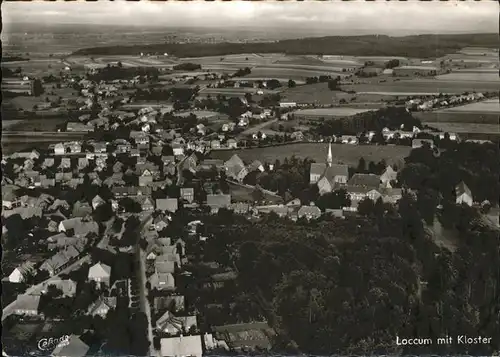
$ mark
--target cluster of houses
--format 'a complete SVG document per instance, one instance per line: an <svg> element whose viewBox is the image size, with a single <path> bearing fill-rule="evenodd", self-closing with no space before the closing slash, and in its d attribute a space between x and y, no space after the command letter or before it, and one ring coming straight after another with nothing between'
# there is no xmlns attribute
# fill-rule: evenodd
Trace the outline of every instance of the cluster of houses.
<svg viewBox="0 0 500 357"><path fill-rule="evenodd" d="M446 107L459 105L473 102L484 99L485 95L482 93L471 93L467 94L448 96L444 98L435 98L427 100L423 99L414 99L408 100L405 104L408 109L413 110L423 111Z"/></svg>

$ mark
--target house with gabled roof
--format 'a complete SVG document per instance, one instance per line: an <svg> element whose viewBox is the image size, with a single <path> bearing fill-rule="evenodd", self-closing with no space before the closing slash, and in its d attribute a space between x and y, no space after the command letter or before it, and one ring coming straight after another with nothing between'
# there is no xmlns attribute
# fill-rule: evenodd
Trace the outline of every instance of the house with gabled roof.
<svg viewBox="0 0 500 357"><path fill-rule="evenodd" d="M105 204L106 202L105 200L98 195L96 195L92 200L92 207L94 210L101 205Z"/></svg>
<svg viewBox="0 0 500 357"><path fill-rule="evenodd" d="M230 206L231 202L231 195L227 194L211 194L207 195L207 205L211 208L211 212L213 213L217 213L218 212L220 208L227 208Z"/></svg>
<svg viewBox="0 0 500 357"><path fill-rule="evenodd" d="M142 131L131 131L130 134L130 138L134 140L136 144L149 144L149 135L146 133Z"/></svg>
<svg viewBox="0 0 500 357"><path fill-rule="evenodd" d="M48 168L54 166L55 163L55 159L52 157L47 157L49 158L45 158L42 164L42 168Z"/></svg>
<svg viewBox="0 0 500 357"><path fill-rule="evenodd" d="M96 301L89 306L88 310L88 314L92 316L100 316L104 319L109 312L110 311L115 309L117 305L117 298L115 297L108 297L100 296Z"/></svg>
<svg viewBox="0 0 500 357"><path fill-rule="evenodd" d="M153 201L150 197L141 195L139 196L132 197L132 199L141 205L141 209L144 211L153 211L154 209L154 205Z"/></svg>
<svg viewBox="0 0 500 357"><path fill-rule="evenodd" d="M397 173L393 168L392 166L388 165L380 177L380 180L383 186L386 187L390 186L390 183L397 180Z"/></svg>
<svg viewBox="0 0 500 357"><path fill-rule="evenodd" d="M380 186L380 176L373 174L364 174L356 173L358 174L354 174L348 182L348 186L363 187L369 188L372 189L378 189Z"/></svg>
<svg viewBox="0 0 500 357"><path fill-rule="evenodd" d="M462 181L455 187L456 201L456 203L459 204L464 204L464 203L470 206L472 206L473 202L473 198L472 193L468 186Z"/></svg>
<svg viewBox="0 0 500 357"><path fill-rule="evenodd" d="M301 206L297 213L298 218L302 218L303 217L309 220L312 219L316 219L320 217L321 215L321 210L317 207L313 205L309 205L309 206L305 205Z"/></svg>
<svg viewBox="0 0 500 357"><path fill-rule="evenodd" d="M183 336L182 335L178 337L173 337L163 338L160 340L161 350L161 356L178 357L183 357L187 356L196 357L202 357L203 353L202 340L201 335Z"/></svg>
<svg viewBox="0 0 500 357"><path fill-rule="evenodd" d="M87 234L92 233L98 234L99 230L99 227L97 223L91 220L89 220L83 217L77 217L64 220L59 223L58 230L60 232L68 232L69 230L73 230L75 236L85 237Z"/></svg>
<svg viewBox="0 0 500 357"><path fill-rule="evenodd" d="M35 272L35 266L36 265L31 262L23 262L21 265L14 269L10 275L8 277L8 281L12 283L20 283L24 281L29 274L31 274Z"/></svg>
<svg viewBox="0 0 500 357"><path fill-rule="evenodd" d="M109 286L110 282L111 272L111 267L103 263L99 262L89 268L88 275L88 280L93 281L94 281L99 284L104 284Z"/></svg>
<svg viewBox="0 0 500 357"><path fill-rule="evenodd" d="M85 157L81 157L79 158L78 159L78 163L77 165L79 170L81 170L89 166L89 160Z"/></svg>
<svg viewBox="0 0 500 357"><path fill-rule="evenodd" d="M60 165L57 167L60 169L70 169L71 167L71 159L69 158L63 157L61 160Z"/></svg>
<svg viewBox="0 0 500 357"><path fill-rule="evenodd" d="M58 143L54 145L54 154L57 155L64 155L66 152L65 147L63 143Z"/></svg>
<svg viewBox="0 0 500 357"><path fill-rule="evenodd" d="M67 297L71 297L75 295L77 286L75 281L68 279L55 278L53 279L48 281L42 284L41 290L39 291L43 294L47 293L50 286L54 286L62 292L62 296Z"/></svg>
<svg viewBox="0 0 500 357"><path fill-rule="evenodd" d="M170 273L159 273L155 271L148 280L151 286L151 289L155 289L161 291L173 291L176 289L174 276Z"/></svg>
<svg viewBox="0 0 500 357"><path fill-rule="evenodd" d="M23 315L34 316L38 315L40 302L40 296L32 295L20 295L17 299L13 313L16 315Z"/></svg>
<svg viewBox="0 0 500 357"><path fill-rule="evenodd" d="M82 357L86 356L90 348L89 346L82 341L79 337L75 335L70 335L68 340L63 343L59 343L50 356L55 357Z"/></svg>
<svg viewBox="0 0 500 357"><path fill-rule="evenodd" d="M154 311L161 311L166 309L175 313L181 311L185 311L185 297L182 295L171 294L164 296L158 296L154 297L153 301Z"/></svg>
<svg viewBox="0 0 500 357"><path fill-rule="evenodd" d="M192 203L194 200L194 188L188 187L184 187L180 189L180 195L181 199L182 199L188 202L188 203Z"/></svg>
<svg viewBox="0 0 500 357"><path fill-rule="evenodd" d="M155 326L157 331L173 335L183 334L187 334L192 328L196 329L198 325L197 322L197 318L195 315L187 316L174 316L170 311L166 311L156 322Z"/></svg>
<svg viewBox="0 0 500 357"><path fill-rule="evenodd" d="M177 211L178 207L178 199L176 198L166 198L162 199L157 199L156 202L156 209L161 211L164 212L169 212L174 213Z"/></svg>
<svg viewBox="0 0 500 357"><path fill-rule="evenodd" d="M44 270L48 272L51 277L56 274L65 268L81 254L74 246L69 246L64 249L60 251L50 258L45 261L39 268L39 270Z"/></svg>
<svg viewBox="0 0 500 357"><path fill-rule="evenodd" d="M138 181L138 185L141 187L150 186L153 182L153 177L152 173L148 170L147 169L139 176Z"/></svg>
<svg viewBox="0 0 500 357"><path fill-rule="evenodd" d="M356 205L365 198L369 198L373 201L375 201L382 196L381 189L368 187L369 186L354 186L348 185L346 189L348 193L352 203Z"/></svg>

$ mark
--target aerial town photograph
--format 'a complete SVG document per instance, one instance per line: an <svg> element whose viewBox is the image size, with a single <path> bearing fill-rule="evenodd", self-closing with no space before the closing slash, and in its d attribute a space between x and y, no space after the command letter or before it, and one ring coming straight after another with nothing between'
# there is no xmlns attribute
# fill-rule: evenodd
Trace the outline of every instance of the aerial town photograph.
<svg viewBox="0 0 500 357"><path fill-rule="evenodd" d="M1 112L2 230L2 357L49 356L54 357L117 356L186 357L222 356L500 356L500 198L499 6L496 1L229 1L98 1L3 1L2 6Z"/></svg>

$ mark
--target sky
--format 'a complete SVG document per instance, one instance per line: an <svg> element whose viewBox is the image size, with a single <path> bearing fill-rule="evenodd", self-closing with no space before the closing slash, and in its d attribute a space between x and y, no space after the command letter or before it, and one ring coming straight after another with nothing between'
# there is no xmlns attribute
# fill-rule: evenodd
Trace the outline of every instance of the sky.
<svg viewBox="0 0 500 357"><path fill-rule="evenodd" d="M417 0L411 0L407 2L385 1L368 2L362 1L319 1L308 0L301 2L257 2L253 1L211 2L200 1L180 2L141 1L129 2L124 0L87 2L82 1L68 2L48 2L35 0L31 2L7 1L2 2L2 20L6 23L26 22L41 23L113 24L120 25L181 27L254 27L259 29L276 27L289 28L319 28L327 30L342 30L342 33L366 31L378 34L398 35L403 30L405 34L416 33L463 33L498 32L499 11L497 2L493 0L473 1L439 1L421 2Z"/></svg>

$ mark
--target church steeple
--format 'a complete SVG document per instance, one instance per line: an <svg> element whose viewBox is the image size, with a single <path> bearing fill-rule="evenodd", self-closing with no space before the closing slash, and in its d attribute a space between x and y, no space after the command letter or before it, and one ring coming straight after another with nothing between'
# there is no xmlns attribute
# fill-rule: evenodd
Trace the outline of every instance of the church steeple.
<svg viewBox="0 0 500 357"><path fill-rule="evenodd" d="M329 148L327 158L327 164L330 168L332 165L333 159L332 155L332 151L331 142L329 144Z"/></svg>

